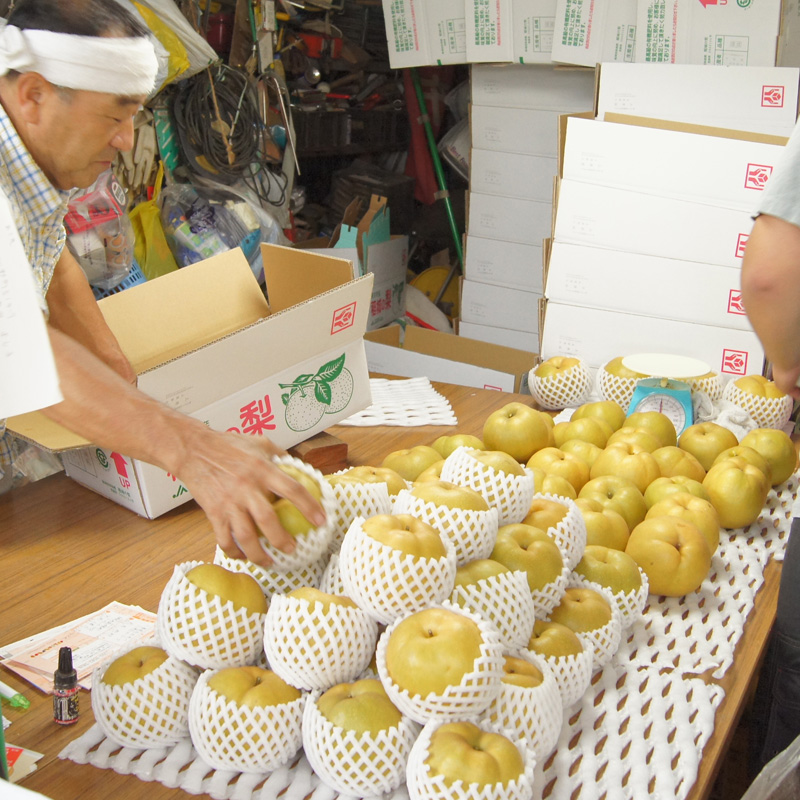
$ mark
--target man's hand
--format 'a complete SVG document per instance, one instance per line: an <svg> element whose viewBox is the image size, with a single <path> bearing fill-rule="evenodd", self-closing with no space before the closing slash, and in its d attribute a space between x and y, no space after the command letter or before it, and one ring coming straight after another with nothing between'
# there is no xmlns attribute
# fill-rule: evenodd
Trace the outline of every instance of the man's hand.
<svg viewBox="0 0 800 800"><path fill-rule="evenodd" d="M325 523L325 514L318 502L299 484L274 463L271 456L285 454L268 439L231 433L220 433L204 428L192 441L184 463L176 472L210 520L218 543L224 552L231 558L245 558L266 568L273 562L261 545L261 535L278 549L288 553L295 549L295 539L279 523L271 502L275 495L291 500L315 527Z"/></svg>
<svg viewBox="0 0 800 800"><path fill-rule="evenodd" d="M772 370L772 378L778 389L791 396L796 399L800 399L800 388L798 385L798 379L800 379L800 367L788 370L781 369L773 365Z"/></svg>

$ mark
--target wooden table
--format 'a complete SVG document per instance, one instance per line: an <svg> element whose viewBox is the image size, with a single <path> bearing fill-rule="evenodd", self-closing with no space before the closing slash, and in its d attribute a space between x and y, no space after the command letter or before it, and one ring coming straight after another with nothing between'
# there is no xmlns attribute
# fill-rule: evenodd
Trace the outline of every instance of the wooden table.
<svg viewBox="0 0 800 800"><path fill-rule="evenodd" d="M99 609L114 600L155 611L161 592L177 563L189 560L213 560L214 542L206 518L193 501L153 521L144 519L58 474L0 496L0 643L9 643ZM63 729L52 721L52 700L5 669L0 671L1 679L24 692L32 700L30 710L22 711L4 706L3 711L13 724L5 733L9 742L44 753L37 771L23 781L23 785L56 800L159 800L189 796L184 791L57 758L59 752L93 723L89 693L81 692L81 718L77 724ZM717 713L714 733L707 745L690 800L708 797L755 676L775 613L780 565L772 561L736 651L735 664L720 682L727 694ZM349 464L378 464L390 451L417 444L430 444L437 436L459 432L480 435L487 415L513 399L531 404L530 397L442 384L433 385L449 399L459 421L457 427L334 427L330 431L349 444Z"/></svg>

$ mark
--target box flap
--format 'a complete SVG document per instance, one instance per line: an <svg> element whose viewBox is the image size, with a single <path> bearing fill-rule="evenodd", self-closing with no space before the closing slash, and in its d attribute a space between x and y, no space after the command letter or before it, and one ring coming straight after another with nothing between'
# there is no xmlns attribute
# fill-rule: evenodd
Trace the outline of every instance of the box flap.
<svg viewBox="0 0 800 800"><path fill-rule="evenodd" d="M102 299L99 304L105 318L137 373L141 372L206 344L269 315L269 307L241 249L236 248Z"/></svg>
<svg viewBox="0 0 800 800"><path fill-rule="evenodd" d="M269 300L269 308L274 313L291 307L346 283L355 277L352 263L345 259L289 247L262 243L262 254L266 287Z"/></svg>
<svg viewBox="0 0 800 800"><path fill-rule="evenodd" d="M784 145L789 141L787 137L771 134L761 133L697 124L607 112L602 121L645 127L657 128L667 130L692 133L709 136L778 145Z"/></svg>

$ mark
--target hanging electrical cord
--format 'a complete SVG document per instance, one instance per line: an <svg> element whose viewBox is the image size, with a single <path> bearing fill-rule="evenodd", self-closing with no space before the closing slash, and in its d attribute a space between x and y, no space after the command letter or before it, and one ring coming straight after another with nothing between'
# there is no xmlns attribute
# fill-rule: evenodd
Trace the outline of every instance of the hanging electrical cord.
<svg viewBox="0 0 800 800"><path fill-rule="evenodd" d="M182 82L173 96L172 111L183 154L191 169L200 175L223 183L232 184L242 179L263 201L276 205L282 204L287 178L270 170L266 156L269 134L261 116L257 91L246 72L220 63ZM278 186L278 199L269 196L273 193L269 187L276 182ZM266 188L261 184L266 181Z"/></svg>

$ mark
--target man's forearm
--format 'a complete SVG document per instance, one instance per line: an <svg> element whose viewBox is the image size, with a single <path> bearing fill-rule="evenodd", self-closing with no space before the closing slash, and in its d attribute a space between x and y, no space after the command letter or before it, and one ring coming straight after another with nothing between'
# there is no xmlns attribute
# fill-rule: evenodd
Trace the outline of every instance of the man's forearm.
<svg viewBox="0 0 800 800"><path fill-rule="evenodd" d="M767 358L780 370L800 369L800 228L778 218L762 215L756 221L748 241L743 262L741 280L742 295L747 315L765 350Z"/></svg>
<svg viewBox="0 0 800 800"><path fill-rule="evenodd" d="M106 322L98 306L88 282L80 266L66 248L56 266L47 295L51 327L61 331L93 353L128 382L135 382L135 373Z"/></svg>

